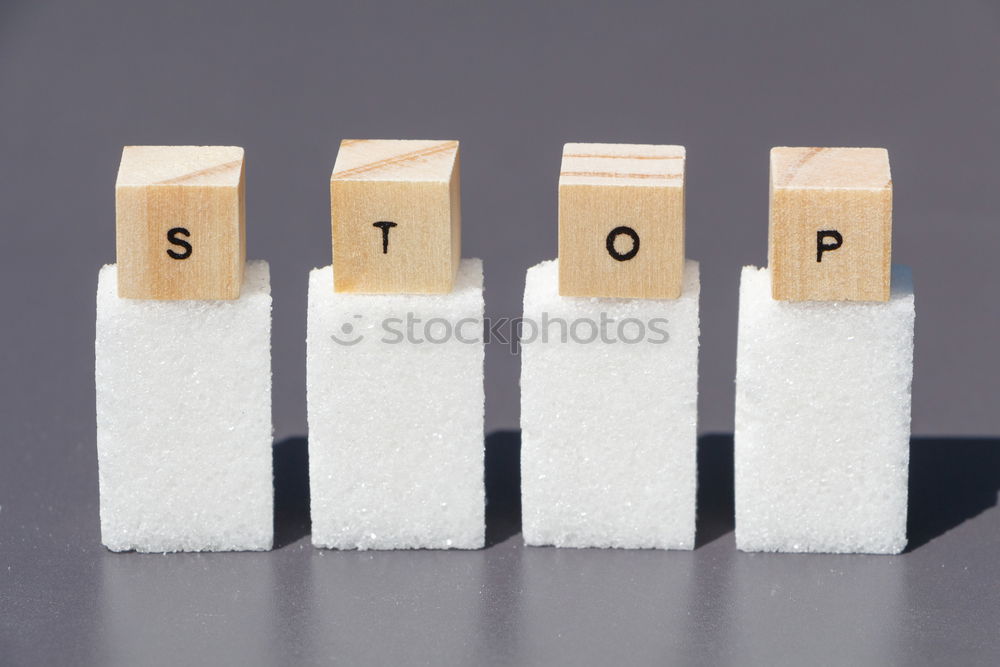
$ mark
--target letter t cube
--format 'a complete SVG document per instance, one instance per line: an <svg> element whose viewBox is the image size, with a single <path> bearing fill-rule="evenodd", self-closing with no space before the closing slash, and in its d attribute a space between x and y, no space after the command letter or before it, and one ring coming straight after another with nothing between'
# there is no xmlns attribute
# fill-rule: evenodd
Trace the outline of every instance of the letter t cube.
<svg viewBox="0 0 1000 667"><path fill-rule="evenodd" d="M331 178L331 202L334 290L338 292L383 293L447 293L452 291L460 259L460 201L459 146L457 141L345 140L341 145Z"/></svg>

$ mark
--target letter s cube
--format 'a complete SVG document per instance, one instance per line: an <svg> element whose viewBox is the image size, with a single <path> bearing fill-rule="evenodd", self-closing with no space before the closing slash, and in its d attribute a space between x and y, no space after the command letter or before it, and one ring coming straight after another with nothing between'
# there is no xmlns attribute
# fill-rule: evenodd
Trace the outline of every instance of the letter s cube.
<svg viewBox="0 0 1000 667"><path fill-rule="evenodd" d="M230 300L239 299L245 261L244 152L240 147L205 146L126 146L123 151L116 184L116 246L119 296L125 298L169 300Z"/></svg>

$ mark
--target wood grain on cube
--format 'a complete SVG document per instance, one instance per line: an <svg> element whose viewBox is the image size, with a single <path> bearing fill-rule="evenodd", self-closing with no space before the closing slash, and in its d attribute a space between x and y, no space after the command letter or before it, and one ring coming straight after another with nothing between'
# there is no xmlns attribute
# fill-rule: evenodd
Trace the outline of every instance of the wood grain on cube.
<svg viewBox="0 0 1000 667"><path fill-rule="evenodd" d="M684 197L685 148L681 146L661 145L569 143L564 148L559 185L559 293L564 296L671 299L680 297L685 254L684 243L685 206Z"/></svg>
<svg viewBox="0 0 1000 667"><path fill-rule="evenodd" d="M116 186L116 248L118 271L118 295L125 298L169 300L229 300L239 298L245 262L244 150L238 147L203 146L126 146L123 151Z"/></svg>
<svg viewBox="0 0 1000 667"><path fill-rule="evenodd" d="M338 292L383 293L446 293L452 290L461 255L460 166L458 141L345 140L341 144L331 178L331 202L334 290Z"/></svg>
<svg viewBox="0 0 1000 667"><path fill-rule="evenodd" d="M773 299L797 301L888 301L890 292L892 184L887 150L879 148L800 148L778 147L771 150L770 171L769 263Z"/></svg>

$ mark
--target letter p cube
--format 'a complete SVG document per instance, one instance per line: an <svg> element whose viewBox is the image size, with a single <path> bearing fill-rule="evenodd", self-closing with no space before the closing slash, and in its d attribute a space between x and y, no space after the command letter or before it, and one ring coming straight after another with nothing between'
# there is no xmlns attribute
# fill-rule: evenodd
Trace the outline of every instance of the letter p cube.
<svg viewBox="0 0 1000 667"><path fill-rule="evenodd" d="M890 285L892 185L887 150L878 148L797 148L780 147L772 149L770 157L770 197L769 264L772 282L772 297L777 300L804 301L888 301Z"/></svg>

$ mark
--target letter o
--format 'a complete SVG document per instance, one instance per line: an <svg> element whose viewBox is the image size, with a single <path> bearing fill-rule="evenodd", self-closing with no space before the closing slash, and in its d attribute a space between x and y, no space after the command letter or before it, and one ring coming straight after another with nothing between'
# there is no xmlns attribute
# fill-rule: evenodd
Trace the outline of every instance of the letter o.
<svg viewBox="0 0 1000 667"><path fill-rule="evenodd" d="M610 256L617 261L626 261L635 257L639 251L640 245L640 240L639 236L635 230L626 226L619 226L610 231L606 239L606 248ZM622 253L618 252L614 244L616 239L623 235L628 236L632 241L632 247L628 252Z"/></svg>

